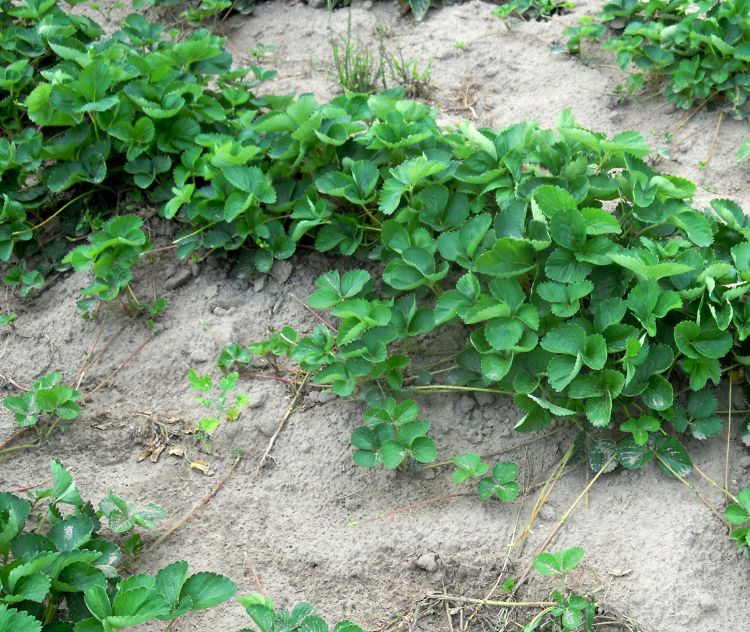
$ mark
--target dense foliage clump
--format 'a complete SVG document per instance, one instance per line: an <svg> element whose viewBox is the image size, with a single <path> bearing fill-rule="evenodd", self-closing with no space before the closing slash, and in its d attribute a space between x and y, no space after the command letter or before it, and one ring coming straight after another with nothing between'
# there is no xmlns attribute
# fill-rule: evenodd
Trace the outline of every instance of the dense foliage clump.
<svg viewBox="0 0 750 632"><path fill-rule="evenodd" d="M750 29L747 23L750 5L746 0L738 0L690 2L686 0L614 0L606 4L595 18L584 18L579 26L567 30L569 51L577 53L586 39L604 40L604 48L616 53L618 63L623 70L632 70L628 79L630 91L640 89L647 83L658 83L669 101L684 110L716 100L730 116L745 120L749 115L748 100L750 93ZM741 160L750 153L750 144L746 140L737 155Z"/></svg>

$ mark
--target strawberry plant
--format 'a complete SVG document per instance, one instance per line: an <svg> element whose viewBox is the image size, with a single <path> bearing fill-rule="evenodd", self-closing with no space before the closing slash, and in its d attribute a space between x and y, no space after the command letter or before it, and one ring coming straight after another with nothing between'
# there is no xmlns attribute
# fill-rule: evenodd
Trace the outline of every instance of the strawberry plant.
<svg viewBox="0 0 750 632"><path fill-rule="evenodd" d="M318 615L310 604L304 603L297 604L291 611L277 609L272 600L257 593L238 597L237 601L245 608L257 628L257 632L293 632L299 630L313 630L317 632L329 632L329 627L323 618ZM334 625L330 632L362 632L361 628L347 620L343 620ZM244 629L239 632L253 632L248 629Z"/></svg>
<svg viewBox="0 0 750 632"><path fill-rule="evenodd" d="M113 300L131 281L131 271L150 246L143 230L143 218L121 213L129 200L162 206L164 216L170 218L192 197L198 178L209 177L230 166L237 169L260 149L243 140L231 140L230 131L241 128L256 115L260 101L253 98L251 89L274 74L255 66L235 70L220 38L200 29L178 42L165 38L161 27L136 14L128 16L115 36L101 39L102 31L91 19L67 14L56 1L41 3L30 0L17 4L0 1L0 29L4 35L0 53L5 71L0 83L0 125L10 135L0 140L0 192L4 196L0 218L0 261L14 264L5 276L6 284L19 287L22 295L41 288L49 271L91 271L94 280L84 290L83 309L90 309L99 301ZM191 228L180 242L185 256L209 240L216 247L239 247L222 228L208 230L224 220L206 207L207 214L190 215ZM226 172L238 187L226 210L229 221L246 211L252 214L255 200L270 201L260 182L230 169ZM279 236L278 226L261 223L258 237L264 245L275 243L271 235ZM69 240L87 236L90 244L67 252ZM202 133L208 142L205 167L196 140ZM253 232L251 219L244 233ZM198 199L208 190L199 187Z"/></svg>
<svg viewBox="0 0 750 632"><path fill-rule="evenodd" d="M574 3L567 0L511 0L500 5L496 10L492 12L492 15L503 19L512 15L516 15L525 20L531 19L542 20L567 12L574 7Z"/></svg>
<svg viewBox="0 0 750 632"><path fill-rule="evenodd" d="M736 118L746 119L748 115L747 101L750 90L748 75L750 68L750 33L747 28L746 21L750 6L746 0L710 1L695 3L684 0L662 1L613 0L606 3L596 18L588 18L579 26L567 30L569 51L579 53L584 39L602 39L607 33L607 27L612 26L611 35L606 38L603 48L616 52L618 65L624 70L635 69L628 78L630 92L642 88L645 83L662 83L664 95L670 102L683 109L717 100L726 112ZM743 145L738 152L738 160L747 155Z"/></svg>
<svg viewBox="0 0 750 632"><path fill-rule="evenodd" d="M728 505L724 512L724 516L728 523L734 527L729 536L736 541L738 547L746 557L750 557L750 488L745 488L737 494L736 502Z"/></svg>
<svg viewBox="0 0 750 632"><path fill-rule="evenodd" d="M377 169L362 160L342 159L340 168L328 168L305 193L305 212L296 224L309 232L320 221L315 247L350 253L366 248L382 265L383 287L377 288L367 270L323 274L309 300L310 307L329 311L334 320L304 335L286 327L264 342L227 347L218 362L223 369L250 362L252 356L287 357L340 397L356 394L367 402L366 422L352 437L357 463L367 466L432 461L434 444L425 442L428 425L410 413L399 436L399 406L416 407L410 396L431 390L474 389L513 395L522 415L515 427L520 432L539 431L559 418L579 428L579 451L596 471L611 460L629 469L654 461L668 473L688 474L692 464L679 436L704 439L721 431L713 394L728 366L745 365L744 341L750 332L743 298L750 287L750 231L741 209L729 200L714 200L710 212L689 205L696 186L686 180L658 173L643 161L648 151L639 135L625 132L612 139L582 129L565 111L555 134L526 123L497 132L464 125L454 130L437 130L423 106L382 94L365 101L375 114L389 102L392 111L408 113L409 122L374 120L356 141L380 153L398 152L398 166ZM449 327L466 331L466 347L440 362L433 373L413 365L414 341ZM340 223L321 211L334 199Z"/></svg>
<svg viewBox="0 0 750 632"><path fill-rule="evenodd" d="M102 535L102 518L106 516L114 533L127 533L137 526L149 528L164 516L164 511L154 503L140 508L111 492L102 502L99 512L88 502L83 501L70 473L58 461L51 461L52 487L28 495L28 500L6 492L0 494L0 622L8 632L39 632L43 630L113 632L150 621L171 621L190 612L214 606L227 601L235 594L235 585L222 575L204 572L188 576L188 564L183 561L167 565L154 576L143 573L121 579L117 569L123 555L118 544Z"/></svg>
<svg viewBox="0 0 750 632"><path fill-rule="evenodd" d="M62 375L58 372L53 372L32 383L31 390L18 396L9 396L3 399L3 406L15 415L16 420L21 427L36 426L42 421L56 425L60 420L67 421L72 421L78 416L80 409L77 401L81 395L78 391L66 385L60 383Z"/></svg>
<svg viewBox="0 0 750 632"><path fill-rule="evenodd" d="M745 298L750 286L750 228L740 207L728 200L713 200L710 211L693 208L694 183L657 171L644 160L650 151L638 133L624 132L611 138L582 128L566 110L552 131L527 121L501 130L440 127L431 108L392 92L371 96L347 94L320 105L313 97L256 96L251 90L268 76L259 68L234 69L220 38L199 30L176 42L163 37L161 27L131 15L116 36L104 39L92 21L67 15L54 2L36 10L28 3L10 6L0 19L11 34L30 28L36 47L13 47L2 54L21 69L2 119L14 134L1 180L6 201L0 223L0 254L18 264L30 261L42 272L71 265L94 274L85 300L111 300L129 284L133 267L149 247L141 217L97 212L113 187L145 201L179 228L175 241L177 256L231 255L238 274L269 270L274 260L289 258L301 242L321 251L368 258L379 268L376 282L367 270L323 275L310 306L330 312L330 322L305 333L284 327L265 341L228 347L219 358L223 371L263 354L281 371L284 356L339 396L356 395L368 404L367 422L354 438L359 462L394 467L434 460L437 449L425 420L398 421L388 412L420 393L478 389L513 396L521 414L516 430L537 432L559 419L578 429L578 450L596 470L609 462L637 468L653 460L667 471L685 475L692 467L681 437L704 438L720 431L708 402L729 367L745 369L750 313ZM426 366L416 362L415 351L426 338L448 331L460 333L463 348ZM57 237L85 235L90 243L72 250L48 248ZM40 20L52 21L70 33L62 43ZM22 70L43 58L45 74Z"/></svg>
<svg viewBox="0 0 750 632"><path fill-rule="evenodd" d="M388 469L394 469L411 458L420 463L430 463L436 459L436 450L434 442L426 436L430 426L428 421L417 419L419 408L415 401L407 400L397 404L393 398L387 398L383 403L382 407L370 408L365 415L366 425L359 427L353 432L351 440L355 448L354 461L364 467L372 467L382 462Z"/></svg>
<svg viewBox="0 0 750 632"><path fill-rule="evenodd" d="M536 556L533 561L533 566L541 575L563 579L563 585L558 589L552 592L551 598L556 604L539 613L530 623L523 628L523 632L531 632L535 630L582 630L589 631L594 630L595 603L591 600L576 594L567 589L564 582L568 574L578 566L584 557L584 550L579 547L574 547L559 552L553 553L545 551Z"/></svg>
<svg viewBox="0 0 750 632"><path fill-rule="evenodd" d="M489 465L482 461L480 455L474 453L458 454L453 457L453 463L456 468L452 477L453 483L462 483L468 480L477 479L477 493L482 500L488 500L494 497L505 502L513 501L519 494L519 486L516 480L518 473L518 467L513 463L499 462L489 471Z"/></svg>

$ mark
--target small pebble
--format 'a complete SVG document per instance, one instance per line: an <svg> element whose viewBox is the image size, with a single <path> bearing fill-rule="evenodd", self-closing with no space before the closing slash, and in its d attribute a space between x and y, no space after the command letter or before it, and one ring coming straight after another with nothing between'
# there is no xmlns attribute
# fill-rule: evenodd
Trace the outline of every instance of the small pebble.
<svg viewBox="0 0 750 632"><path fill-rule="evenodd" d="M293 271L293 266L290 262L283 260L276 260L273 264L269 273L271 277L281 284L285 283L291 275Z"/></svg>
<svg viewBox="0 0 750 632"><path fill-rule="evenodd" d="M207 362L209 359L209 354L205 348L197 348L192 350L190 354L190 359L192 363L199 364Z"/></svg>
<svg viewBox="0 0 750 632"><path fill-rule="evenodd" d="M492 403L494 399L493 395L489 393L479 392L475 392L474 396L477 402L480 406L484 406L488 405Z"/></svg>
<svg viewBox="0 0 750 632"><path fill-rule="evenodd" d="M422 554L414 563L416 567L427 572L434 572L438 570L439 565L437 555L433 552L429 551Z"/></svg>
<svg viewBox="0 0 750 632"><path fill-rule="evenodd" d="M555 512L553 508L548 505L543 505L538 513L538 517L542 520L546 522L552 522L555 518Z"/></svg>
<svg viewBox="0 0 750 632"><path fill-rule="evenodd" d="M716 601L712 595L706 592L698 595L696 600L702 611L706 611L715 610L718 608Z"/></svg>
<svg viewBox="0 0 750 632"><path fill-rule="evenodd" d="M193 276L191 271L188 267L180 270L171 277L165 282L165 288L168 290L173 290L178 288L182 286L188 282Z"/></svg>
<svg viewBox="0 0 750 632"><path fill-rule="evenodd" d="M458 407L461 413L466 415L472 411L476 404L475 400L471 396L467 395L463 395L460 399L458 403Z"/></svg>
<svg viewBox="0 0 750 632"><path fill-rule="evenodd" d="M264 406L267 399L267 393L262 393L252 398L248 406L249 409L256 409L260 408Z"/></svg>
<svg viewBox="0 0 750 632"><path fill-rule="evenodd" d="M278 422L271 418L265 418L260 420L258 427L259 432L265 436L270 437L275 433L278 426Z"/></svg>

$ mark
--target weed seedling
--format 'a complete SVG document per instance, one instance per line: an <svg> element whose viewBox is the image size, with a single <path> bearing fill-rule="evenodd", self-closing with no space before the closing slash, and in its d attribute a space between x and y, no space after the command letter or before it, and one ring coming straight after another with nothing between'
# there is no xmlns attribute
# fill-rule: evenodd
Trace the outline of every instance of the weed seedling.
<svg viewBox="0 0 750 632"><path fill-rule="evenodd" d="M353 39L351 19L351 14L349 14L346 34L332 42L332 48L334 69L340 86L346 91L365 94L371 93L380 89L386 90L385 66L383 56L383 46L376 52L360 41Z"/></svg>
<svg viewBox="0 0 750 632"><path fill-rule="evenodd" d="M427 96L431 88L430 83L430 63L422 70L419 69L417 60L413 59L405 59L403 55L403 51L399 50L397 55L386 56L391 78L394 84L403 88L407 97L412 98L423 98Z"/></svg>
<svg viewBox="0 0 750 632"><path fill-rule="evenodd" d="M237 372L230 373L220 378L217 383L208 375L198 375L196 371L191 368L188 373L188 381L193 390L201 394L195 399L203 406L211 410L212 415L201 418L196 427L196 436L206 450L211 450L210 439L224 421L234 422L238 419L243 409L250 401L249 396L242 394L234 394L239 376ZM208 396L213 392L214 397Z"/></svg>

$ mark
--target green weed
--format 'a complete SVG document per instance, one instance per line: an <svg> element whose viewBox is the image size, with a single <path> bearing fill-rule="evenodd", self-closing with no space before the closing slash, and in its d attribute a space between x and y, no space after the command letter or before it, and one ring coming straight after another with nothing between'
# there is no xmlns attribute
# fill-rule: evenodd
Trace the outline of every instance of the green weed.
<svg viewBox="0 0 750 632"><path fill-rule="evenodd" d="M386 89L382 51L375 52L368 46L359 41L352 40L350 30L347 35L332 43L333 65L340 85L343 89L356 93L370 93Z"/></svg>
<svg viewBox="0 0 750 632"><path fill-rule="evenodd" d="M233 372L221 377L215 385L210 375L198 375L195 370L191 368L188 373L188 380L192 389L200 394L196 399L203 406L211 410L213 415L201 418L196 427L199 439L207 449L210 449L210 439L224 421L234 422L238 419L243 409L250 401L249 396L242 394L234 394L239 376L237 372ZM214 397L209 396L213 391Z"/></svg>

